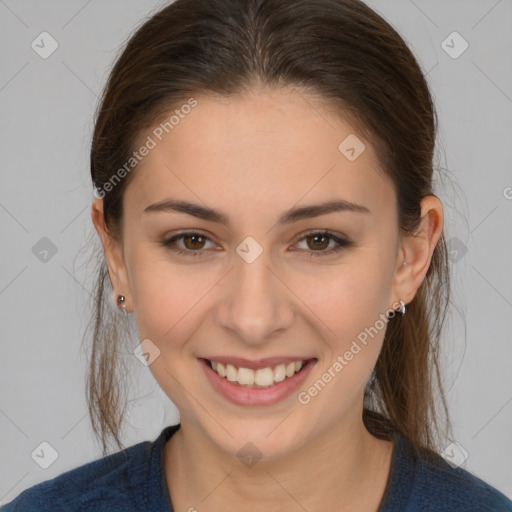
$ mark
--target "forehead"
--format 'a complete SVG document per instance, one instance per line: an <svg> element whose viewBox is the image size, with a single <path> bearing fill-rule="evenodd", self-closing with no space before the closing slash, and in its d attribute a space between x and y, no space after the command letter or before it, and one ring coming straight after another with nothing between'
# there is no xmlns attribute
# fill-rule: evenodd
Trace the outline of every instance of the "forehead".
<svg viewBox="0 0 512 512"><path fill-rule="evenodd" d="M243 208L270 208L282 206L286 208L300 201L306 203L321 200L340 198L372 206L372 210L388 207L393 197L393 188L380 170L376 153L370 142L355 132L354 127L327 108L325 102L305 93L288 88L279 90L262 89L241 95L227 97L210 94L193 96L198 104L174 119L174 124L167 123L174 110L160 122L155 124L140 140L145 141L150 137L154 146L136 167L134 179L125 192L140 213L149 203L164 199L166 195L186 197L192 201L202 200L210 206L232 205Z"/></svg>

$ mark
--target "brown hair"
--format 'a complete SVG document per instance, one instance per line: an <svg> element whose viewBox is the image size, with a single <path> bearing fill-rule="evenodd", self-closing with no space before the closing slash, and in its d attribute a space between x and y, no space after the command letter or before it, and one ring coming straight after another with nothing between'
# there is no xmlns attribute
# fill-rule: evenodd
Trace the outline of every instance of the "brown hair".
<svg viewBox="0 0 512 512"><path fill-rule="evenodd" d="M293 87L323 99L357 128L376 148L384 175L393 183L397 196L399 229L402 235L414 235L420 223L420 200L433 194L433 158L437 127L436 113L425 78L415 58L399 34L380 16L360 0L177 0L144 21L130 38L111 71L97 111L90 156L91 176L95 188L102 191L105 223L113 239L121 241L122 196L136 170L129 173L112 187L106 185L131 156L141 136L166 114L199 93L216 93L227 97L247 91L259 84L275 87ZM364 423L375 436L385 438L395 431L401 432L416 448L427 452L439 450L439 404L449 426L449 419L439 366L439 341L449 301L450 287L446 242L444 233L436 246L426 277L403 318L399 314L389 321L381 352L365 392ZM87 398L94 434L101 439L105 455L107 438L113 437L121 449L119 433L123 420L121 389L118 376L121 315L105 308L105 287L108 269L100 253L89 371L87 377Z"/></svg>

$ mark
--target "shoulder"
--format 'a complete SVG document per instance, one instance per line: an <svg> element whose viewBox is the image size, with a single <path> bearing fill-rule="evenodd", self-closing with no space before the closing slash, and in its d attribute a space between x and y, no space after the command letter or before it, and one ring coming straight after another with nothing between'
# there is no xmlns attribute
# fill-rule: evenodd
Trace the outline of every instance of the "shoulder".
<svg viewBox="0 0 512 512"><path fill-rule="evenodd" d="M495 488L465 469L453 467L443 460L438 466L425 462L420 464L415 487L410 506L411 510L423 510L427 511L444 510L467 512L471 511L480 512L512 512L512 501Z"/></svg>
<svg viewBox="0 0 512 512"><path fill-rule="evenodd" d="M396 462L402 465L402 476L410 482L409 491L404 511L425 512L445 511L456 512L512 512L512 501L499 491L472 473L460 467L455 467L450 464L439 455L426 456L415 452L410 445L402 440L400 446L402 457Z"/></svg>
<svg viewBox="0 0 512 512"><path fill-rule="evenodd" d="M97 504L101 502L101 510L115 510L124 511L139 510L144 508L140 496L140 487L144 482L144 472L146 463L149 459L150 441L144 441L121 451L93 461L68 471L56 477L33 486L25 490L12 501L1 508L1 512L60 512L72 510L76 512L90 510L100 511Z"/></svg>

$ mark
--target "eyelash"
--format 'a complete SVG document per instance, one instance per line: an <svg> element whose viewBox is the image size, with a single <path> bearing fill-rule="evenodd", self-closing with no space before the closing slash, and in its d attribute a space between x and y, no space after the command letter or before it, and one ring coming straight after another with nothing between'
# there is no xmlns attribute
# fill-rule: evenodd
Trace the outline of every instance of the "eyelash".
<svg viewBox="0 0 512 512"><path fill-rule="evenodd" d="M334 249L326 250L310 251L310 257L320 257L329 255L350 247L354 245L354 243L348 240L338 237L326 230L320 231L312 231L307 233L300 239L298 243L310 236L314 235L326 237L338 244ZM188 231L180 233L162 241L162 245L178 254L194 257L200 256L204 249L192 250L185 250L174 247L173 246L176 241L190 235L198 235L202 237L207 241L212 241L209 237L198 231Z"/></svg>

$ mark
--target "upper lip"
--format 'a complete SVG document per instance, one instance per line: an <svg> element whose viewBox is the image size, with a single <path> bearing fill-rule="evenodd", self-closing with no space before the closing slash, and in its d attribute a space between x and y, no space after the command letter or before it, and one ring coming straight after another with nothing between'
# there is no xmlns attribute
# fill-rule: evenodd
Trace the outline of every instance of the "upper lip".
<svg viewBox="0 0 512 512"><path fill-rule="evenodd" d="M305 361L315 358L309 357L294 356L288 357L272 357L255 360L250 360L245 358L235 357L213 356L209 356L203 358L211 361L215 361L224 364L230 364L239 368L241 367L255 370L257 369L269 367L274 367L280 364L287 364L298 361Z"/></svg>

